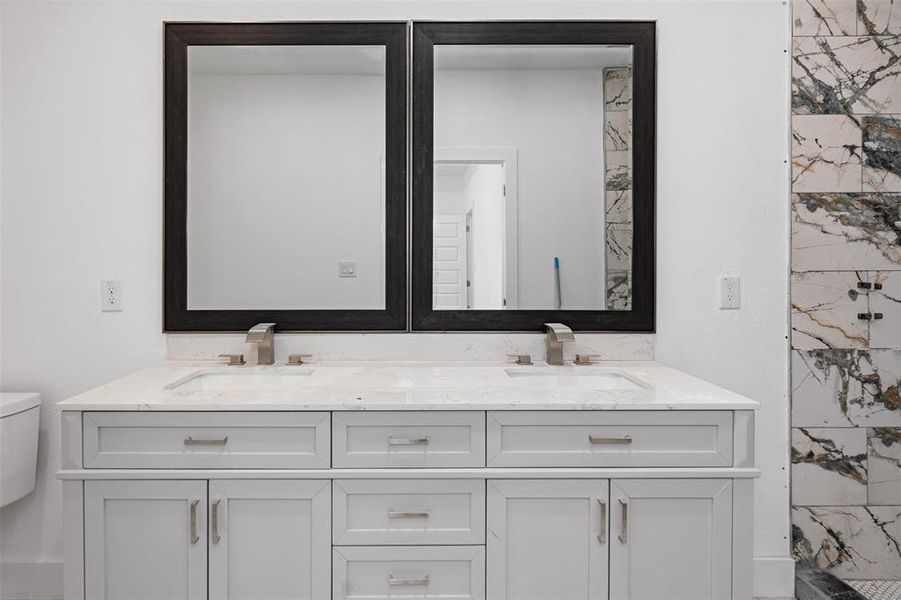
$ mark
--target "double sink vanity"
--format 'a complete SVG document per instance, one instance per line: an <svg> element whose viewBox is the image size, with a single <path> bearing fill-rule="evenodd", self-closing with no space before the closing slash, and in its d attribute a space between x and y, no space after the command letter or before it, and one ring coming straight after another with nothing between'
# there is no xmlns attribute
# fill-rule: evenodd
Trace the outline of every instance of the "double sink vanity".
<svg viewBox="0 0 901 600"><path fill-rule="evenodd" d="M307 356L302 364L230 365L208 362L165 362L62 402L66 557L67 598L224 598L652 599L751 598L755 402L656 363L545 364L483 363L319 362Z"/></svg>
<svg viewBox="0 0 901 600"><path fill-rule="evenodd" d="M165 23L165 128L163 329L166 334L247 332L253 366L238 354L150 367L61 403L66 600L434 599L439 600L747 600L751 598L755 402L656 363L607 362L563 351L581 332L653 333L655 325L655 22L586 21L400 22ZM542 362L520 354L508 362L427 362L337 362L302 354L275 356L273 321L282 333L345 332L348 348L364 335L397 334L395 341L431 331L433 339L482 331L547 335ZM509 336L509 351L522 351L525 337Z"/></svg>

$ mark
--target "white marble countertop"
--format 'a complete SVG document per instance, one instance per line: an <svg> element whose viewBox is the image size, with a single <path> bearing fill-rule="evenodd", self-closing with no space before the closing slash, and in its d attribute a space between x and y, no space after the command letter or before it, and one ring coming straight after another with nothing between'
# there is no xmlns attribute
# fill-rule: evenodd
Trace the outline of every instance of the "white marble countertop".
<svg viewBox="0 0 901 600"><path fill-rule="evenodd" d="M267 411L286 410L333 411L380 410L752 410L760 407L755 401L655 362L603 362L590 366L550 366L540 363L530 366L485 362L313 362L300 366L251 366L229 367L218 361L170 361L129 375L63 401L57 406L64 411Z"/></svg>

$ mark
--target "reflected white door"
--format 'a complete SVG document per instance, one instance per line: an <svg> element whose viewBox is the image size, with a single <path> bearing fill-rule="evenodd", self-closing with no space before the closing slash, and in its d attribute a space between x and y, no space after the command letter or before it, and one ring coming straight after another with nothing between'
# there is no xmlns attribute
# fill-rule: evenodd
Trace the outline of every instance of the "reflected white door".
<svg viewBox="0 0 901 600"><path fill-rule="evenodd" d="M209 500L210 504L209 587L211 600L324 600L330 596L331 507L331 485L329 481L269 480L218 480L210 482Z"/></svg>
<svg viewBox="0 0 901 600"><path fill-rule="evenodd" d="M433 309L466 309L466 246L465 215L458 214L435 215L433 226Z"/></svg>
<svg viewBox="0 0 901 600"><path fill-rule="evenodd" d="M646 480L616 480L611 483L610 600L720 600L731 598L732 522L732 481L718 479L650 479Z"/></svg>
<svg viewBox="0 0 901 600"><path fill-rule="evenodd" d="M494 600L604 600L608 597L608 502L608 480L489 480L487 496L487 599Z"/></svg>
<svg viewBox="0 0 901 600"><path fill-rule="evenodd" d="M207 600L206 481L162 481L86 481L84 487L85 535L85 596L93 600Z"/></svg>

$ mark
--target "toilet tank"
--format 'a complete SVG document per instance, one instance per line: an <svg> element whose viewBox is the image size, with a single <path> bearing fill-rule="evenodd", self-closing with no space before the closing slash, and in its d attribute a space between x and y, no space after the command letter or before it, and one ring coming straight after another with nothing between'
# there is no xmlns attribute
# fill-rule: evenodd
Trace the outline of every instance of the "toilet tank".
<svg viewBox="0 0 901 600"><path fill-rule="evenodd" d="M40 405L40 395L35 393L0 393L0 507L5 506L23 497L34 489L36 473Z"/></svg>

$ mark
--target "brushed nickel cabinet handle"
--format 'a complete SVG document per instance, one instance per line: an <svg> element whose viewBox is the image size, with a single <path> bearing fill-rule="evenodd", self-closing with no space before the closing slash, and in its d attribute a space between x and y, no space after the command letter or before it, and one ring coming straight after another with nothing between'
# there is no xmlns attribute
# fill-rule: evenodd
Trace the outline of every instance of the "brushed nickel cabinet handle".
<svg viewBox="0 0 901 600"><path fill-rule="evenodd" d="M189 436L184 439L184 445L189 446L198 446L202 445L209 446L223 446L227 444L228 440L228 436L221 438L196 438Z"/></svg>
<svg viewBox="0 0 901 600"><path fill-rule="evenodd" d="M199 500L195 499L190 502L190 536L191 544L195 544L199 541L199 537L197 534L197 527L196 523L197 511L197 507Z"/></svg>
<svg viewBox="0 0 901 600"><path fill-rule="evenodd" d="M606 544L607 532L607 527L606 504L605 502L599 499L598 501L599 507L599 514L600 520L599 533L597 537L598 541L602 544Z"/></svg>
<svg viewBox="0 0 901 600"><path fill-rule="evenodd" d="M429 441L429 436L411 437L401 437L389 436L387 442L389 446L401 446L424 445L428 445Z"/></svg>
<svg viewBox="0 0 901 600"><path fill-rule="evenodd" d="M402 578L397 578L389 574L388 581L389 586L428 586L430 581L429 574L420 579Z"/></svg>
<svg viewBox="0 0 901 600"><path fill-rule="evenodd" d="M389 519L398 519L417 518L428 519L430 515L429 511L396 511L389 509L389 514L388 512Z"/></svg>
<svg viewBox="0 0 901 600"><path fill-rule="evenodd" d="M212 543L217 544L221 539L218 529L219 509L221 501L222 500L218 499L212 503L211 526L212 531L211 538Z"/></svg>
<svg viewBox="0 0 901 600"><path fill-rule="evenodd" d="M618 500L621 506L621 521L620 532L618 536L619 541L624 544L627 543L628 535L628 503L624 498L619 498Z"/></svg>
<svg viewBox="0 0 901 600"><path fill-rule="evenodd" d="M626 435L619 437L602 437L589 434L588 437L590 443L594 445L627 445L632 443L633 439L630 435Z"/></svg>

